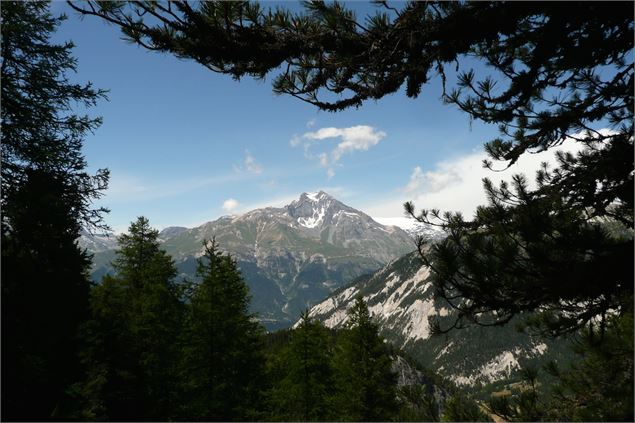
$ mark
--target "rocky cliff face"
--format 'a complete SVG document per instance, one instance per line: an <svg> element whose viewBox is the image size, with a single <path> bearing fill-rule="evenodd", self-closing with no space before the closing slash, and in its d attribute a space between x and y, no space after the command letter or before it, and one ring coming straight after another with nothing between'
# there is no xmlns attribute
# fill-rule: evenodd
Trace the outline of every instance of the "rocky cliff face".
<svg viewBox="0 0 635 423"><path fill-rule="evenodd" d="M558 359L567 353L562 341L547 342L516 331L514 324L503 327L474 327L453 331L446 335L431 336L428 317L436 316L442 319L451 319L455 312L447 306L435 301L429 268L423 266L417 253L411 253L386 265L371 276L359 278L354 284L336 291L326 299L311 308L310 316L319 319L330 328L342 328L347 320L346 311L352 304L357 295L362 295L368 304L369 310L380 325L383 336L416 358L421 364L460 385L469 386L488 384L514 376L521 366L527 363L542 363L549 359Z"/></svg>

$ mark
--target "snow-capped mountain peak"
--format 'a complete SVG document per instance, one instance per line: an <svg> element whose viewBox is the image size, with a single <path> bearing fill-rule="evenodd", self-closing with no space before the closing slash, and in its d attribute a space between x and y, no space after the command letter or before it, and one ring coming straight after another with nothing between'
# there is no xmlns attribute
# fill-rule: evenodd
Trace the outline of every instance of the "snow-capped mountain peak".
<svg viewBox="0 0 635 423"><path fill-rule="evenodd" d="M323 191L318 192L304 193L301 195L301 199L306 198L314 202L318 202L325 198L333 198Z"/></svg>
<svg viewBox="0 0 635 423"><path fill-rule="evenodd" d="M333 214L347 207L323 191L309 193L302 193L299 199L294 201L285 207L288 214L296 221L299 226L309 229L322 228L325 224L329 224Z"/></svg>
<svg viewBox="0 0 635 423"><path fill-rule="evenodd" d="M302 310L318 301L353 278L376 270L390 261L416 248L408 234L396 227L381 225L366 214L345 204L323 191L302 193L286 206L258 208L237 216L225 216L193 228L170 227L161 232L162 248L173 257L180 272L193 280L196 260L203 253L202 240L215 238L219 242L223 251L228 252L236 259L243 275L254 295L253 311L261 315L268 328L276 328L291 324ZM112 249L94 256L94 273L98 277L111 270Z"/></svg>

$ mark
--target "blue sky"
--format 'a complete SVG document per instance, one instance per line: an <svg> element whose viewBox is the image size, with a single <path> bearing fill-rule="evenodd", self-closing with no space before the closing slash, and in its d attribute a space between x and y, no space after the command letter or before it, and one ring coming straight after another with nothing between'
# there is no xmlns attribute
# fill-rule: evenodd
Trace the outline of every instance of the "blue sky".
<svg viewBox="0 0 635 423"><path fill-rule="evenodd" d="M480 180L487 172L480 168L483 143L496 135L496 128L469 121L467 115L440 102L441 86L438 80L427 85L418 99L410 99L400 92L360 107L335 114L324 112L291 97L273 95L270 74L264 82L246 78L239 81L214 73L191 61L179 60L170 55L150 52L122 40L118 29L94 17L81 18L64 3L54 3L53 12L66 12L68 18L55 35L55 41L71 40L76 44L74 55L78 60L78 73L72 78L109 90L109 101L102 101L91 113L102 116L104 123L95 134L87 137L84 150L90 169L108 167L111 172L110 188L100 203L112 209L106 220L116 232L123 231L138 215L146 215L157 229L175 225L191 227L230 213L234 214L269 205L280 206L298 197L302 192L323 189L342 201L377 218L398 218L403 216L402 202L413 199L419 207L460 210L469 213L483 198Z"/></svg>

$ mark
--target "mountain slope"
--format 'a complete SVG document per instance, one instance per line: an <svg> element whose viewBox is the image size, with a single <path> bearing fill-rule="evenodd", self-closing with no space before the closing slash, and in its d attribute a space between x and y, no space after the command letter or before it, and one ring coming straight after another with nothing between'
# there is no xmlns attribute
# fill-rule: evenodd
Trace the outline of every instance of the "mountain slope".
<svg viewBox="0 0 635 423"><path fill-rule="evenodd" d="M380 225L369 216L342 203L321 190L317 193L305 193L286 207L257 209L239 216L225 216L192 229L176 227L167 228L161 232L162 247L175 259L179 273L189 278L195 278L196 259L201 255L203 240L215 237L221 248L235 257L252 294L252 310L257 313L269 329L284 327L294 322L301 311L324 298L334 290L358 276L371 272L415 248L412 238L398 227ZM112 250L100 250L94 257L94 274L100 276L109 271L106 259L112 258Z"/></svg>
<svg viewBox="0 0 635 423"><path fill-rule="evenodd" d="M429 269L423 266L416 251L390 263L370 276L360 278L352 284L333 293L328 298L311 308L310 315L324 322L327 327L340 328L346 323L346 310L360 293L367 302L370 311L378 321L385 337L409 353L425 366L451 380L458 385L473 386L492 383L513 376L524 363L542 363L549 359L560 359L566 352L563 341L547 342L516 331L513 324L502 327L473 327L453 331L445 335L431 336L427 317L432 316L448 319L453 316L454 311L435 302L433 285L429 279Z"/></svg>

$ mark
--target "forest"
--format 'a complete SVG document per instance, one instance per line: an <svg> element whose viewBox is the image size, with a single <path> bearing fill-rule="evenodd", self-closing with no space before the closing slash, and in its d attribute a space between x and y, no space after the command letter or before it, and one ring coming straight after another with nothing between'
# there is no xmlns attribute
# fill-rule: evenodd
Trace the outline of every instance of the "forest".
<svg viewBox="0 0 635 423"><path fill-rule="evenodd" d="M107 90L68 77L77 70L73 41L57 44L51 38L66 17L53 14L49 1L1 2L2 271L2 421L633 421L633 307L634 163L633 159L634 23L632 2L373 2L377 12L361 20L343 2L309 1L292 10L263 2L183 1L68 2L67 6L87 20L98 20L119 29L127 40L143 49L187 60L229 78L271 81L273 92L334 115L402 91L412 101L423 95L434 74L443 82L443 102L475 120L497 125L499 136L483 142L489 158L483 165L494 171L512 166L523 156L552 149L570 138L584 147L578 154L561 153L556 168L545 165L534 175L515 175L511 184L482 181L487 200L471 217L405 202L403 211L413 219L444 231L443 240L416 239L420 262L430 269L436 298L455 311L455 319L430 319L434 337L476 326L496 328L523 319L519 329L544 339L570 339L574 361L521 370L523 382L513 395L485 397L439 377L386 340L362 295L356 296L344 329L331 329L304 311L293 328L268 333L250 309L252 296L235 258L214 237L202 240L195 281L180 277L173 258L163 250L159 233L145 216L138 217L119 238L112 272L94 283L90 278L92 255L76 242L83 232L108 232L107 208L94 206L108 189L109 169L91 173L82 146L103 122L88 111L108 98ZM480 76L471 71L450 72L468 58L482 61L495 76ZM412 371L430 382L409 384L399 374Z"/></svg>

